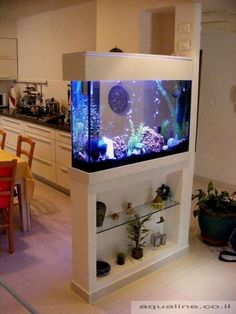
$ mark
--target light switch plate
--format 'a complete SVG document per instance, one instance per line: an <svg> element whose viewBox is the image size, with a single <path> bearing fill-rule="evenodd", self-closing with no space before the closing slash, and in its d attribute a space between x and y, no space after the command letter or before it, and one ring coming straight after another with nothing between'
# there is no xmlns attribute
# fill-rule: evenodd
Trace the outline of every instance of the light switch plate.
<svg viewBox="0 0 236 314"><path fill-rule="evenodd" d="M182 34L190 33L191 29L191 24L186 22L184 23L182 23L178 24L178 32Z"/></svg>

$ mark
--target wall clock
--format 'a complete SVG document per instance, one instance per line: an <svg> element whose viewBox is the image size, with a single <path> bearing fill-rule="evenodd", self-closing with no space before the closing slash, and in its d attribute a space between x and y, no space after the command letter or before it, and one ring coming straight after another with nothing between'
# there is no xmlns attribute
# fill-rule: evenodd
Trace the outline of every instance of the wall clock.
<svg viewBox="0 0 236 314"><path fill-rule="evenodd" d="M108 101L109 105L113 112L117 113L118 114L125 114L129 106L129 95L125 88L119 85L115 85L117 86L113 86L109 92L108 97Z"/></svg>

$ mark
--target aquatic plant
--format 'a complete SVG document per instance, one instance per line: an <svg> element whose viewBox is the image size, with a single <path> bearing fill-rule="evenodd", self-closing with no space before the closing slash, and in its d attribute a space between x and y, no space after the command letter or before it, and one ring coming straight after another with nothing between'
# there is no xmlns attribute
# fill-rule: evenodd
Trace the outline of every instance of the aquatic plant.
<svg viewBox="0 0 236 314"><path fill-rule="evenodd" d="M73 143L73 153L74 157L79 159L84 158L84 145L88 139L88 96L82 94L82 85L80 81L72 81L71 87L72 103L72 116L73 118L71 124L72 131L73 137L72 139Z"/></svg>
<svg viewBox="0 0 236 314"><path fill-rule="evenodd" d="M136 149L141 149L143 146L142 141L143 133L144 123L140 123L139 127L136 130L132 121L133 120L129 120L130 124L130 129L131 133L128 144L128 148L131 153Z"/></svg>
<svg viewBox="0 0 236 314"><path fill-rule="evenodd" d="M181 128L182 128L182 132L183 132L185 125L186 122L190 120L190 107L189 105L191 101L191 81L183 81L179 80L181 81L177 81L177 85L176 89L173 94L174 97L176 97L176 105L177 121Z"/></svg>
<svg viewBox="0 0 236 314"><path fill-rule="evenodd" d="M171 116L171 120L175 134L176 137L177 135L177 139L181 139L182 138L182 134L181 129L178 123L177 118L177 112L175 102L173 96L166 91L162 85L162 81L160 80L156 80L158 90L159 90L164 97L167 103Z"/></svg>
<svg viewBox="0 0 236 314"><path fill-rule="evenodd" d="M161 124L161 132L160 132L162 136L163 136L166 141L168 137L168 132L170 123L169 119L164 119Z"/></svg>
<svg viewBox="0 0 236 314"><path fill-rule="evenodd" d="M97 135L99 134L100 126L100 116L99 95L100 83L96 81L89 84L91 84L91 88L93 91L93 92L90 96L90 134L93 135Z"/></svg>

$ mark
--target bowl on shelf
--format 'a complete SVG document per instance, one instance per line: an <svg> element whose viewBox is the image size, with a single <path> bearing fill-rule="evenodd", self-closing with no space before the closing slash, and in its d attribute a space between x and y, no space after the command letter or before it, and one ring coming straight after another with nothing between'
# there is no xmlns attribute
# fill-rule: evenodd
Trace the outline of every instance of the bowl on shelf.
<svg viewBox="0 0 236 314"><path fill-rule="evenodd" d="M97 263L97 275L98 277L105 276L110 272L111 266L110 264L104 261L100 260L98 260Z"/></svg>

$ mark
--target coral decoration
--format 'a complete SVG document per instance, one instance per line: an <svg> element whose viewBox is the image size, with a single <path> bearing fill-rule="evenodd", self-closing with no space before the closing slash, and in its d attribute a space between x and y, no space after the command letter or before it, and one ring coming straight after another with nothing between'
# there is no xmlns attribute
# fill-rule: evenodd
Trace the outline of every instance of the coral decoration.
<svg viewBox="0 0 236 314"><path fill-rule="evenodd" d="M146 151L153 152L160 152L164 143L164 137L160 134L159 134L152 129L146 126L144 127L143 128L143 132L142 143L146 149Z"/></svg>
<svg viewBox="0 0 236 314"><path fill-rule="evenodd" d="M126 147L125 142L122 136L116 136L115 138L114 136L113 142L114 150L114 154L115 158L119 159L125 156L126 156L127 152L127 145Z"/></svg>

